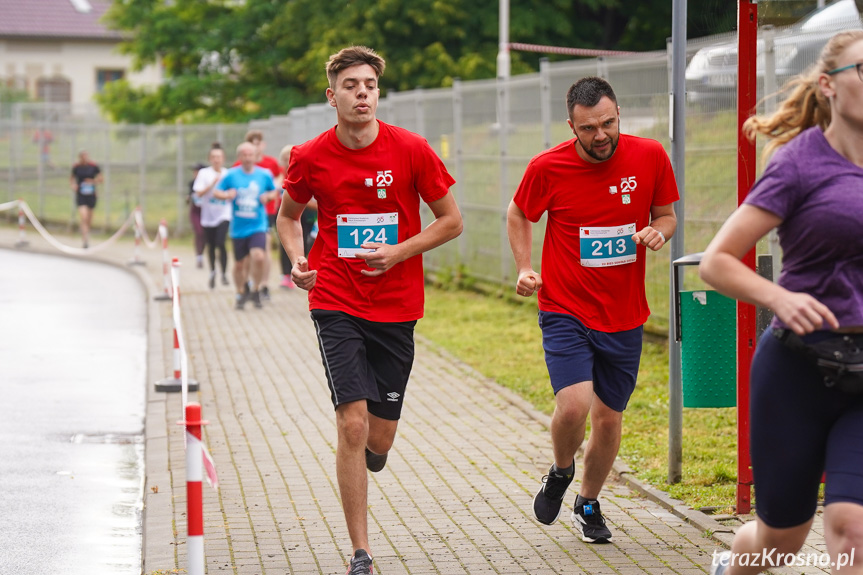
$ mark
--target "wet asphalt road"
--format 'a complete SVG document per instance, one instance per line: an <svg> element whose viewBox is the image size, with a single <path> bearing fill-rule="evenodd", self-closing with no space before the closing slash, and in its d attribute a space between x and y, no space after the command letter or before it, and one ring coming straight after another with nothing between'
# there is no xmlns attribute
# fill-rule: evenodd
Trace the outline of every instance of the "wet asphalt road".
<svg viewBox="0 0 863 575"><path fill-rule="evenodd" d="M124 575L141 572L141 502L146 372L146 293L136 279L128 273L106 265L61 257L0 250L0 574Z"/></svg>

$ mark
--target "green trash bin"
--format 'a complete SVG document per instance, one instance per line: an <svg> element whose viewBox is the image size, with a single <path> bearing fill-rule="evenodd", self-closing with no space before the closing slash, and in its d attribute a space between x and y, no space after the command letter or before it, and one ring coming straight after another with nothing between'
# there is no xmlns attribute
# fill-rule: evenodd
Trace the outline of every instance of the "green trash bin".
<svg viewBox="0 0 863 575"><path fill-rule="evenodd" d="M683 291L678 292L681 351L683 406L695 408L706 407L734 407L736 403L736 301L711 290Z"/></svg>

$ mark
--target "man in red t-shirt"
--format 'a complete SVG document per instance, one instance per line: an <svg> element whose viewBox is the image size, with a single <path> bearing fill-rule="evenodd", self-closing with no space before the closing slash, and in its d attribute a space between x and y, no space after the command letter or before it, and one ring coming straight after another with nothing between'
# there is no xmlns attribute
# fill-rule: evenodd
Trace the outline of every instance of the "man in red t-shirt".
<svg viewBox="0 0 863 575"><path fill-rule="evenodd" d="M255 165L269 171L272 175L277 188L281 188L283 169L275 158L265 155L266 144L261 130L254 129L248 131L245 136L245 141L253 144L256 148L256 156ZM260 287L261 298L266 301L270 299L268 283L272 261L269 233L274 226L280 203L280 198L269 200L265 206L269 226L267 232L267 240L265 250L263 277ZM239 160L232 167L240 166Z"/></svg>
<svg viewBox="0 0 863 575"><path fill-rule="evenodd" d="M424 298L422 254L460 235L463 220L449 188L454 181L427 142L418 135L377 120L378 82L386 63L370 48L354 46L338 52L327 62L327 99L337 112L338 125L292 150L284 184L285 192L277 223L278 233L293 263L292 276L296 286L309 291L309 305L337 418L338 437L336 467L343 508L354 551L349 573L371 573L367 520L367 470L382 470L395 436L414 353L413 327L423 313ZM319 233L306 260L300 216L305 206L313 198L317 201ZM427 203L436 219L423 230L420 215L420 200Z"/></svg>
<svg viewBox="0 0 863 575"><path fill-rule="evenodd" d="M646 250L658 251L674 233L677 224L673 203L680 199L668 156L657 141L619 134L619 108L612 87L602 78L586 77L574 84L567 93L568 124L576 137L532 158L508 210L507 229L518 272L516 292L526 298L537 292L545 357L556 401L551 427L554 461L534 500L534 514L541 523L551 524L557 520L567 488L574 477L574 457L583 440L589 413L592 431L586 447L582 480L571 517L586 542L601 543L611 541L597 498L620 447L622 414L635 387L640 358L644 324L649 314L645 291ZM547 213L541 275L531 268L532 226Z"/></svg>

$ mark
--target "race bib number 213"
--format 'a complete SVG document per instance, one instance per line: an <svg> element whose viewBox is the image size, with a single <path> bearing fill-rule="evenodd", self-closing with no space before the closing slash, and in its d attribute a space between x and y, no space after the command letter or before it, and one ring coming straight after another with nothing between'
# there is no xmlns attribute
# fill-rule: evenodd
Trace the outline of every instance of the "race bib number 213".
<svg viewBox="0 0 863 575"><path fill-rule="evenodd" d="M609 227L580 227L580 251L581 265L587 267L603 267L621 265L635 262L637 256L636 245L632 238L636 231L635 223L626 225Z"/></svg>

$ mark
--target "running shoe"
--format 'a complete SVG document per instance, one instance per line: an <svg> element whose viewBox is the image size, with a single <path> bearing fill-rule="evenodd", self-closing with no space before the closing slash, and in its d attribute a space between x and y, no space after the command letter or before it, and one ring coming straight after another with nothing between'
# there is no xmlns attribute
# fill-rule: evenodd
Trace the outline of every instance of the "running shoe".
<svg viewBox="0 0 863 575"><path fill-rule="evenodd" d="M260 290L259 291L261 300L264 301L270 301L271 299L269 290L267 286L261 286Z"/></svg>
<svg viewBox="0 0 863 575"><path fill-rule="evenodd" d="M379 472L384 468L387 460L387 454L377 454L372 452L367 448L365 448L365 454L367 469L372 472Z"/></svg>
<svg viewBox="0 0 863 575"><path fill-rule="evenodd" d="M215 271L211 271L209 275L208 286L211 290L215 288L215 284L216 276Z"/></svg>
<svg viewBox="0 0 863 575"><path fill-rule="evenodd" d="M230 283L228 279L225 274L222 274L221 279L221 281L222 285L226 286Z"/></svg>
<svg viewBox="0 0 863 575"><path fill-rule="evenodd" d="M553 524L560 516L562 504L566 491L573 479L573 474L565 475L554 471L556 466L552 465L548 474L543 477L541 486L534 499L534 512L536 519L542 523L549 525Z"/></svg>
<svg viewBox="0 0 863 575"><path fill-rule="evenodd" d="M291 278L290 274L285 274L282 278L280 285L280 287L287 289L294 289L295 285Z"/></svg>
<svg viewBox="0 0 863 575"><path fill-rule="evenodd" d="M346 574L347 575L373 575L373 560L364 549L358 549L350 560Z"/></svg>
<svg viewBox="0 0 863 575"><path fill-rule="evenodd" d="M714 555L711 564L710 575L724 575L727 571L732 556L731 551L726 550L718 555Z"/></svg>
<svg viewBox="0 0 863 575"><path fill-rule="evenodd" d="M248 296L244 293L239 293L241 294L236 294L235 303L235 310L243 310Z"/></svg>
<svg viewBox="0 0 863 575"><path fill-rule="evenodd" d="M253 302L253 304L256 309L260 309L263 307L261 301L261 291L254 291L250 293L249 299Z"/></svg>
<svg viewBox="0 0 863 575"><path fill-rule="evenodd" d="M607 528L605 520L601 512L598 500L588 500L583 498L579 495L576 499L576 503L571 516L574 526L582 532L582 540L589 543L607 543L611 541L612 537L610 530Z"/></svg>

